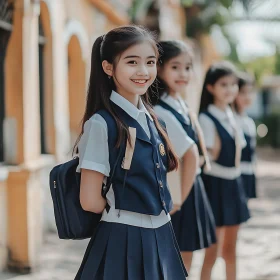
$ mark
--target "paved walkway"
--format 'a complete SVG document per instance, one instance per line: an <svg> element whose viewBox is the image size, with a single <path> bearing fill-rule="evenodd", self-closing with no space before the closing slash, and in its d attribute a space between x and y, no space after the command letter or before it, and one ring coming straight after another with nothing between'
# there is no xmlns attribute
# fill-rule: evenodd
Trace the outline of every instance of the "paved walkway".
<svg viewBox="0 0 280 280"><path fill-rule="evenodd" d="M280 171L280 155L270 150L265 151L261 150L259 154L258 174L259 180L258 188L259 198L250 202L250 206L252 217L248 223L242 227L238 244L238 280L280 280ZM42 251L41 258L41 267L31 275L23 275L19 276L7 273L0 273L0 280L73 280L88 241L62 241L57 238L56 234L51 233L45 236L45 244ZM203 252L197 252L195 255L190 280L199 280L199 273L203 256ZM220 258L214 268L213 280L224 280L224 266L223 262Z"/></svg>

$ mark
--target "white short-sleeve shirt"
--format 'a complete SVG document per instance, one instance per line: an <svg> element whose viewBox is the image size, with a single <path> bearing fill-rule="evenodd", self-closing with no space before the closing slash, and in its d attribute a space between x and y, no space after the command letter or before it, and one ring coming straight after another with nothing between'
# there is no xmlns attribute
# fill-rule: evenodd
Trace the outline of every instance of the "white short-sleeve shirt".
<svg viewBox="0 0 280 280"><path fill-rule="evenodd" d="M256 138L256 127L255 123L252 118L251 118L245 114L236 114L236 117L239 127L243 130L244 134L245 134L253 138Z"/></svg>
<svg viewBox="0 0 280 280"><path fill-rule="evenodd" d="M78 173L82 168L97 171L108 177L110 172L108 138L108 128L106 122L102 116L95 114L84 124L84 132L78 144L79 152L79 164L77 168ZM101 220L103 221L119 223L146 228L157 228L169 222L171 218L169 214L166 214L164 210L157 216L143 214L122 210L115 209L115 195L112 187L111 186L106 196L107 202L111 207L109 213L104 209ZM140 98L139 101L138 108L123 97L114 91L112 91L110 100L123 109L128 114L138 122L150 138L150 132L147 121L146 114L153 122L153 120Z"/></svg>
<svg viewBox="0 0 280 280"><path fill-rule="evenodd" d="M212 104L208 106L208 112L212 114L221 124L232 137L234 137L234 131L233 124L237 126L238 128L238 124L229 106L227 107L225 111L224 111L220 109L216 106ZM214 122L208 116L204 114L200 114L199 117L199 122L203 131L205 137L205 141L206 147L210 149L214 147L215 146L215 142L216 128ZM246 145L246 140L245 140L243 132L241 128L239 128L238 131L238 135L240 139L241 146L243 149Z"/></svg>
<svg viewBox="0 0 280 280"><path fill-rule="evenodd" d="M154 109L157 115L165 121L168 135L171 142L178 157L181 158L195 142L188 136L186 132L183 128L181 124L171 112L158 105L156 105ZM165 94L160 98L179 113L185 118L187 122L191 122L190 121L187 115L187 105L184 109L182 106L182 102L167 94Z"/></svg>
<svg viewBox="0 0 280 280"><path fill-rule="evenodd" d="M103 174L108 178L110 171L109 157L108 140L108 131L107 124L103 117L98 114L94 114L89 120L85 122L84 127L84 131L80 140L78 144L79 154L80 161L76 171L80 172L80 169L87 169L97 171ZM123 97L114 91L113 90L110 99L110 100L120 107L133 118L138 122L150 138L150 133L146 118L146 114L151 120L153 120L151 116L145 107L141 99L139 101L138 108L131 103Z"/></svg>

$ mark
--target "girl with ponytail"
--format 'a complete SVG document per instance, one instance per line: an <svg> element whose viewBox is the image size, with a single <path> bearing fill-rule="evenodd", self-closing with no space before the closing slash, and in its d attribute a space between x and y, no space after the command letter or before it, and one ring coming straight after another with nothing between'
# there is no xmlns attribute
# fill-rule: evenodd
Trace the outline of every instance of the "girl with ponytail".
<svg viewBox="0 0 280 280"><path fill-rule="evenodd" d="M205 170L202 177L204 182L206 191L212 208L216 223L217 245L206 252L201 274L201 280L210 280L212 269L215 263L217 255L220 251L225 262L226 268L226 280L237 280L236 257L236 246L240 225L248 220L250 216L240 174L240 167L241 153L246 144L243 133L239 126L233 113L231 107L238 93L238 82L236 69L230 62L226 61L217 62L210 66L206 74L201 97L199 121L205 136L207 149L211 159L211 170Z"/></svg>
<svg viewBox="0 0 280 280"><path fill-rule="evenodd" d="M203 135L195 114L188 106L179 93L185 92L192 77L192 51L190 47L181 41L164 41L159 43L162 51L158 72L159 89L160 97L155 108L156 113L166 122L168 134L176 152L180 159L180 171L177 175L180 181L179 185L182 195L181 205L177 205L178 211L172 214L171 219L185 266L189 270L191 266L193 253L194 251L209 247L216 242L214 218L205 191L203 183L200 176L201 170L201 165L205 168L210 169L208 157ZM175 187L174 183L169 182L171 189ZM172 176L172 182L176 181Z"/></svg>
<svg viewBox="0 0 280 280"><path fill-rule="evenodd" d="M91 70L86 108L83 120L83 129L77 143L76 147L79 153L79 165L77 171L81 173L80 203L85 210L103 214L98 227L88 246L83 260L75 279L88 280L139 280L148 279L152 280L173 279L180 280L186 279L187 273L182 262L170 220L169 212L172 208L172 202L167 183L166 176L167 172L176 169L178 165L178 161L167 136L164 122L157 119L148 100L153 93L154 83L157 73L158 47L153 35L143 28L135 26L124 26L112 30L105 35L98 38L93 45L91 63ZM102 189L103 182L110 182L109 189Z"/></svg>

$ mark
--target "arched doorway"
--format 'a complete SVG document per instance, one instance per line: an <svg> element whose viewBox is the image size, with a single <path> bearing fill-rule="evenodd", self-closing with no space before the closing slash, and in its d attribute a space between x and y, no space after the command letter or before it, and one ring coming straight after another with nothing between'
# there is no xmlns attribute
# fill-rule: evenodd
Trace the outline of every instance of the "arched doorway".
<svg viewBox="0 0 280 280"><path fill-rule="evenodd" d="M6 55L8 44L12 30L13 24L12 26L12 21L13 5L7 1L1 1L0 4L0 162L4 162L4 124L6 108L5 104L6 100L5 101L6 80L5 73L6 73L5 69Z"/></svg>
<svg viewBox="0 0 280 280"><path fill-rule="evenodd" d="M81 128L80 126L82 117L84 112L86 95L86 65L84 60L80 43L79 38L74 34L70 39L68 46L68 79L69 101L70 123L71 143L72 147L75 142L80 132Z"/></svg>

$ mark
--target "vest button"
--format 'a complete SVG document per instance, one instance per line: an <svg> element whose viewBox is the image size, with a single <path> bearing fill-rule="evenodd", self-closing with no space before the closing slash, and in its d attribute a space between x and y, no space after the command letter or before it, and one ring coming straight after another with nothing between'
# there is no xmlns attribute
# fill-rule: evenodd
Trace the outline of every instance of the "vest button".
<svg viewBox="0 0 280 280"><path fill-rule="evenodd" d="M156 167L159 169L160 168L160 164L158 163L156 163Z"/></svg>
<svg viewBox="0 0 280 280"><path fill-rule="evenodd" d="M159 181L160 188L161 187L163 187L163 185L162 181Z"/></svg>
<svg viewBox="0 0 280 280"><path fill-rule="evenodd" d="M165 207L166 206L165 201L162 201L162 205Z"/></svg>

